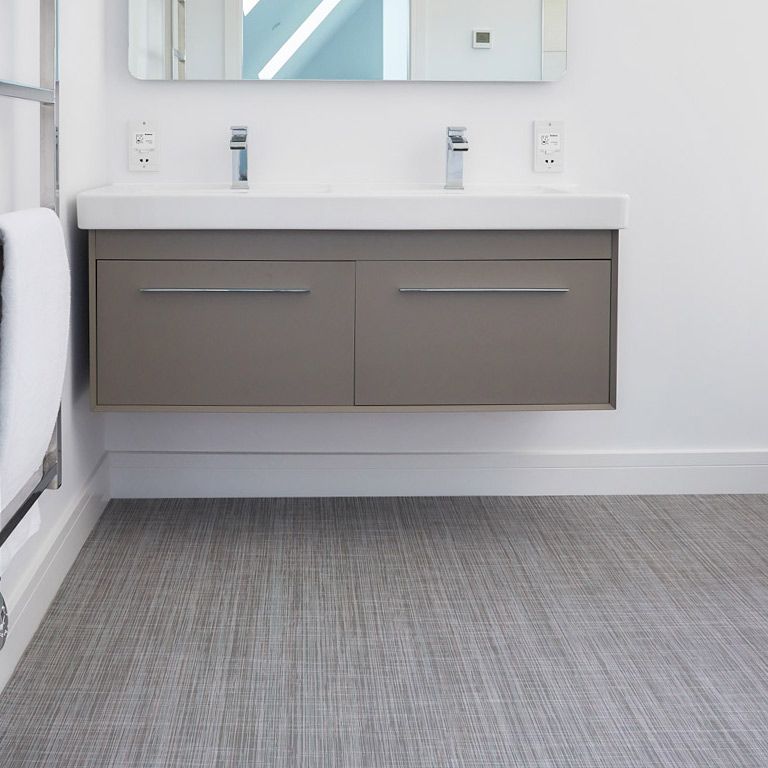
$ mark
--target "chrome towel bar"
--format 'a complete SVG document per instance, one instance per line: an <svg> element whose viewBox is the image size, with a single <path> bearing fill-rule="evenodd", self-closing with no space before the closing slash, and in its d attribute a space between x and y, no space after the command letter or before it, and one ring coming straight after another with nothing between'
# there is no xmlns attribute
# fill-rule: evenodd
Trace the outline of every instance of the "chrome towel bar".
<svg viewBox="0 0 768 768"><path fill-rule="evenodd" d="M11 81L0 80L0 97L6 97L15 98L51 105L55 104L55 94L54 90L30 85L22 84Z"/></svg>

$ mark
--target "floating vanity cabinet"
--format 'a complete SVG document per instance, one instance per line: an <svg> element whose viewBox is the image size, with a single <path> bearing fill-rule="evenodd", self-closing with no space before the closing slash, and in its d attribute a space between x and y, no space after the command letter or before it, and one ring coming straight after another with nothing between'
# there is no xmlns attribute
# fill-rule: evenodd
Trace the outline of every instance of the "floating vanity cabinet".
<svg viewBox="0 0 768 768"><path fill-rule="evenodd" d="M90 233L92 403L97 410L453 410L606 409L616 406L616 315L618 232L605 230L533 231L287 231L98 230Z"/></svg>

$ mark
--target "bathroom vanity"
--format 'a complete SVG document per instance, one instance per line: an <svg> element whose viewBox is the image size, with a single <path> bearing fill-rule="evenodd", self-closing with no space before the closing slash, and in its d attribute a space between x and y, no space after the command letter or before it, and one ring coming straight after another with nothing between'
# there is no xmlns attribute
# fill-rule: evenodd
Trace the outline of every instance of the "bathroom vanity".
<svg viewBox="0 0 768 768"><path fill-rule="evenodd" d="M80 227L90 230L91 376L93 408L101 410L281 411L610 409L616 404L617 286L619 230L626 225L628 202L626 196L547 189L482 188L453 194L433 188L394 190L263 188L239 194L222 188L183 188L168 186L109 187L79 196Z"/></svg>

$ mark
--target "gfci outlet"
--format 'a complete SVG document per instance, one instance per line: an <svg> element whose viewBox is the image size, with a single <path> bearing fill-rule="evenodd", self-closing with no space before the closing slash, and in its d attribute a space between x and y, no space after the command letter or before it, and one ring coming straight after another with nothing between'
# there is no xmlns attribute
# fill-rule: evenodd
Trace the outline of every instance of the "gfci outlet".
<svg viewBox="0 0 768 768"><path fill-rule="evenodd" d="M157 133L148 121L140 121L136 123L131 123L129 127L129 161L128 166L130 171L145 172L154 172L159 170L159 159Z"/></svg>
<svg viewBox="0 0 768 768"><path fill-rule="evenodd" d="M563 173L565 164L565 123L561 121L537 121L534 125L534 171L540 173Z"/></svg>

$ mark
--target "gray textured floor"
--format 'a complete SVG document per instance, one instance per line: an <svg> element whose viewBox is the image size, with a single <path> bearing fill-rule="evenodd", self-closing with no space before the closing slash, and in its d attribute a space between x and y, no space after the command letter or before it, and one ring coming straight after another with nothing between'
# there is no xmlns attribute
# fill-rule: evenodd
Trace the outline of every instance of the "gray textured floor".
<svg viewBox="0 0 768 768"><path fill-rule="evenodd" d="M73 768L242 766L356 768L502 767L590 768L768 766L768 497L704 498L458 499L113 502L89 540L8 687L0 698L0 765Z"/></svg>

